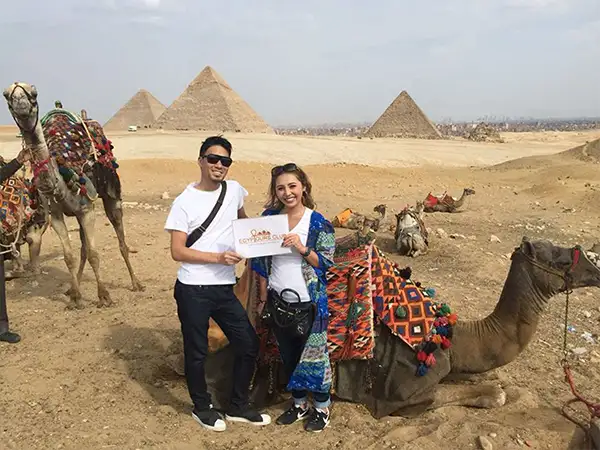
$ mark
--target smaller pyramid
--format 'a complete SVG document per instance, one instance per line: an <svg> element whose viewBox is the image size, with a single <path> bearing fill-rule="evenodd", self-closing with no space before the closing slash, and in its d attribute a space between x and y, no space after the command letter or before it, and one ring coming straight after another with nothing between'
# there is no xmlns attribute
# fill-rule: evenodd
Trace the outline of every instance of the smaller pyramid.
<svg viewBox="0 0 600 450"><path fill-rule="evenodd" d="M425 114L414 101L406 91L402 91L398 97L394 100L365 134L366 137L394 137L409 138L432 139L441 139L442 135L435 125Z"/></svg>
<svg viewBox="0 0 600 450"><path fill-rule="evenodd" d="M152 127L173 130L187 130L221 132L273 133L272 129L226 82L216 71L207 65L200 73L187 87L183 92L156 121Z"/></svg>
<svg viewBox="0 0 600 450"><path fill-rule="evenodd" d="M131 125L135 125L139 128L150 127L156 120L167 108L149 92L147 90L141 89L121 108L105 123L104 128L108 130L126 130Z"/></svg>
<svg viewBox="0 0 600 450"><path fill-rule="evenodd" d="M498 131L490 125L483 122L480 122L469 134L467 137L468 140L479 142L486 142L505 143Z"/></svg>

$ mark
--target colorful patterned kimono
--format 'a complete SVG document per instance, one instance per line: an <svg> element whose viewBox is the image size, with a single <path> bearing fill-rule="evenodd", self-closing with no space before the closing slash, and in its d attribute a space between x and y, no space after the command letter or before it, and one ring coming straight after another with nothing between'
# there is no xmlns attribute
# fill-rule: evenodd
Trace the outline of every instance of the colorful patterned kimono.
<svg viewBox="0 0 600 450"><path fill-rule="evenodd" d="M320 213L313 211L311 215L308 236L306 245L317 253L319 260L319 266L315 268L302 258L302 272L307 285L311 301L317 305L316 317L299 361L287 385L287 390L306 390L310 392L329 393L332 380L332 373L327 345L328 311L328 301L326 289L327 284L326 275L328 268L332 266L335 247L335 238L333 226ZM270 271L271 257L262 257L251 260L251 268L262 277L267 278ZM267 209L263 212L263 216L279 214L278 210Z"/></svg>

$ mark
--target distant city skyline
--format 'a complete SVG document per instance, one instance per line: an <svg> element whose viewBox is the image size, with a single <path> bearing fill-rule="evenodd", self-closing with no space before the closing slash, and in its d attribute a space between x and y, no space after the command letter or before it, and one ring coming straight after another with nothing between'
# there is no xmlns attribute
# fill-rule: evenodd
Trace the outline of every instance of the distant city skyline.
<svg viewBox="0 0 600 450"><path fill-rule="evenodd" d="M3 3L0 21L0 89L18 80L37 85L42 113L52 108L55 100L60 99L66 108L77 111L83 108L103 124L140 89L146 89L168 107L207 64L214 68L241 97L271 126L306 126L327 123L373 123L402 90L406 90L432 121L474 121L484 117L576 118L600 116L600 88L596 79L600 69L600 1L594 0L456 0L452 2L413 2L406 0L381 0L375 3L342 0L292 2L230 0L226 2L181 0L56 0L52 2L20 1ZM0 125L13 123L5 103L0 109Z"/></svg>

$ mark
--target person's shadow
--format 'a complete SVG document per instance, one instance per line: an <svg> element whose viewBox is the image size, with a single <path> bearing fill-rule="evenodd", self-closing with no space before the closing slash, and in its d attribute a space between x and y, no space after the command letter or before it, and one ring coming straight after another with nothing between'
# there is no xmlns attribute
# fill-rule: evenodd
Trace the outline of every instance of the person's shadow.
<svg viewBox="0 0 600 450"><path fill-rule="evenodd" d="M136 328L126 324L120 324L111 327L109 336L105 340L105 348L112 351L115 355L124 361L127 365L129 378L138 382L158 404L171 406L176 412L189 414L191 407L191 401L183 401L172 394L165 382L172 381L180 381L185 384L184 378L177 374L167 360L168 356L179 354L183 351L183 346L180 329ZM212 396L213 405L217 409L222 409L228 405L232 384L232 376L226 376L233 373L233 363L234 357L232 347L228 346L216 353L208 355L205 364L205 375L208 389Z"/></svg>

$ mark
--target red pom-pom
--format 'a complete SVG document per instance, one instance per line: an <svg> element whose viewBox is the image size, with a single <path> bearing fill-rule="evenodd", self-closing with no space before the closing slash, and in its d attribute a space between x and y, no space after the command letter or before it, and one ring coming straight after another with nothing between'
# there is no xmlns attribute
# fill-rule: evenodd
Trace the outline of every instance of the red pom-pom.
<svg viewBox="0 0 600 450"><path fill-rule="evenodd" d="M434 355L433 353L428 355L425 361L425 364L429 367L433 366L436 364L436 360Z"/></svg>
<svg viewBox="0 0 600 450"><path fill-rule="evenodd" d="M457 314L453 313L447 316L448 322L450 325L454 325L457 323L458 319L458 318Z"/></svg>
<svg viewBox="0 0 600 450"><path fill-rule="evenodd" d="M448 349L451 345L451 343L449 339L445 337L442 337L441 344L442 349Z"/></svg>
<svg viewBox="0 0 600 450"><path fill-rule="evenodd" d="M421 350L417 353L417 357L418 361L423 362L425 362L426 361L428 356L425 352Z"/></svg>

